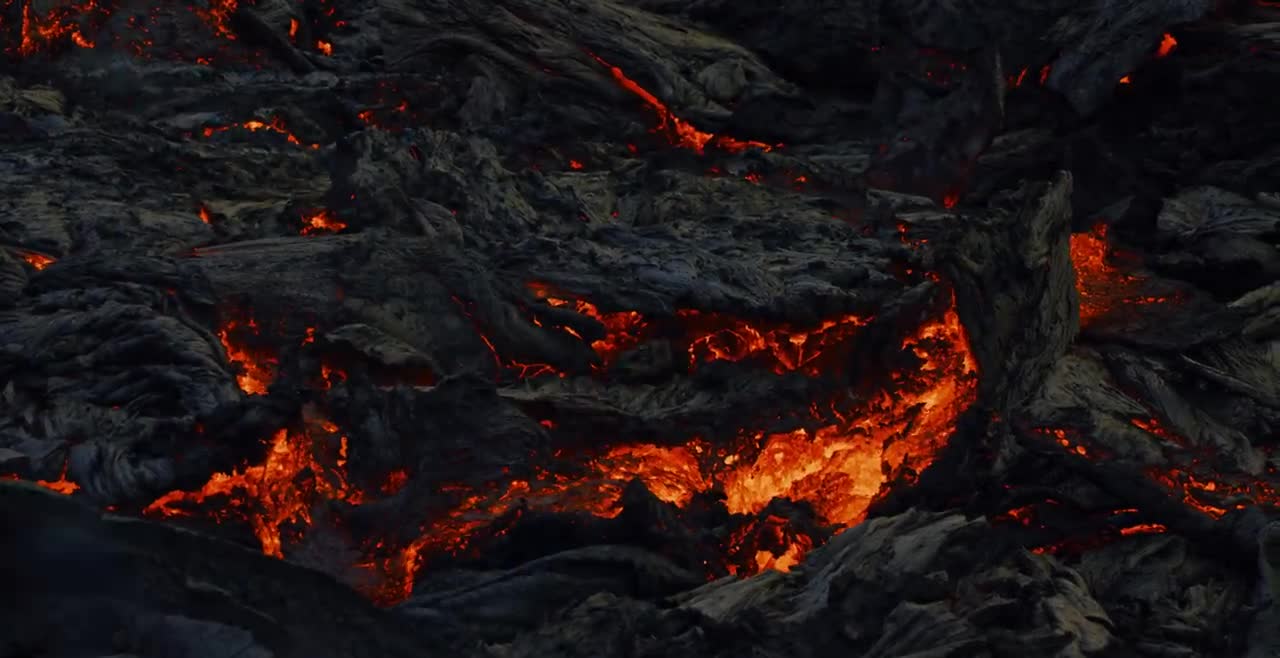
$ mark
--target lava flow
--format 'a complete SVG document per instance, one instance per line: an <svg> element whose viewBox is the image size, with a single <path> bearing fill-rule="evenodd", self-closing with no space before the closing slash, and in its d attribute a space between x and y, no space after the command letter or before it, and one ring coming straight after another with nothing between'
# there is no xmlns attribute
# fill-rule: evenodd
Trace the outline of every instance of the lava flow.
<svg viewBox="0 0 1280 658"><path fill-rule="evenodd" d="M242 323L234 320L226 323L217 333L228 359L239 371L236 377L237 383L242 391L251 395L261 395L266 393L274 377L276 364L274 358L258 355L234 342L233 335L243 331L257 336L259 328L255 320L250 318Z"/></svg>
<svg viewBox="0 0 1280 658"><path fill-rule="evenodd" d="M504 514L517 509L581 512L608 518L616 515L624 485L637 478L658 498L683 508L695 494L721 487L729 512L745 516L760 513L775 497L809 503L824 523L844 529L860 522L872 502L894 478L909 477L927 467L953 431L959 414L976 398L976 366L953 302L951 308L904 340L902 348L919 360L914 370L894 374L894 386L881 391L835 423L816 429L741 437L742 451L713 458L706 442L694 438L681 447L640 444L617 446L585 461L586 475L571 477L543 471L535 481L515 480L493 493L472 492L448 514L423 528L422 536L381 563L391 589L380 594L382 600L398 600L406 596L425 555L437 552L458 553L466 548L472 534ZM807 536L788 537L779 521L752 524L772 533L777 541L764 542L747 531L735 532L722 549L727 557L747 553L745 562L729 564L732 571L745 574L768 568L789 569L813 544ZM744 551L742 545L750 540L757 549Z"/></svg>
<svg viewBox="0 0 1280 658"><path fill-rule="evenodd" d="M34 484L64 495L71 495L80 489L78 484L67 479L67 475L69 463L64 461L58 480L36 480ZM18 476L13 474L2 474L0 479L12 480L16 481L22 479Z"/></svg>
<svg viewBox="0 0 1280 658"><path fill-rule="evenodd" d="M809 502L824 521L844 528L860 522L871 502L895 476L923 471L947 441L959 416L976 398L976 364L969 350L967 337L953 303L941 317L924 324L902 343L903 350L914 354L920 360L917 369L894 374L894 386L883 390L835 424L812 431L801 430L764 437L759 454L751 462L733 461L721 475L731 513L757 513L775 497Z"/></svg>
<svg viewBox="0 0 1280 658"><path fill-rule="evenodd" d="M1146 281L1143 277L1122 271L1110 262L1110 252L1107 236L1108 226L1104 223L1098 223L1089 232L1073 234L1070 239L1070 251L1075 273L1076 288L1080 299L1080 322L1082 327L1122 306L1157 304L1176 301L1175 297L1157 296L1145 296L1140 293Z"/></svg>
<svg viewBox="0 0 1280 658"><path fill-rule="evenodd" d="M339 435L335 448L333 439L340 431L331 422L319 420L311 423L306 431L280 430L272 437L264 463L225 473L215 473L201 489L189 492L177 490L163 495L144 509L144 514L171 517L191 514L190 507L198 505L217 522L225 520L234 509L247 518L261 544L264 554L281 558L284 535L289 524L310 526L314 507L325 501L343 501L353 505L361 503L361 493L347 483L343 466L346 458L347 438ZM202 505L216 497L224 498L220 505Z"/></svg>
<svg viewBox="0 0 1280 658"><path fill-rule="evenodd" d="M625 89L638 96L658 114L660 123L657 129L667 135L674 145L692 150L700 154L704 152L705 147L710 144L728 152L740 152L752 148L768 151L772 150L773 146L757 141L743 141L727 136L704 132L674 114L664 103L634 80L630 78L618 67L612 65L593 53L587 53L608 70L616 82Z"/></svg>

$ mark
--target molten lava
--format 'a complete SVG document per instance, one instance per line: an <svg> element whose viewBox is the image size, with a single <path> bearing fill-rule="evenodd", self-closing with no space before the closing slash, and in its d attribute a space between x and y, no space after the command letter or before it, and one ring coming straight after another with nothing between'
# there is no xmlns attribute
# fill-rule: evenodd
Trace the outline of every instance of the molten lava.
<svg viewBox="0 0 1280 658"><path fill-rule="evenodd" d="M338 219L332 212L326 209L305 213L302 217L304 226L301 230L301 235L314 235L328 233L336 233L347 228L347 224Z"/></svg>
<svg viewBox="0 0 1280 658"><path fill-rule="evenodd" d="M660 124L656 130L664 133L674 145L692 150L700 154L704 152L705 147L709 144L728 152L740 152L752 148L768 151L772 150L773 146L760 142L738 140L728 136L717 135L699 130L691 124L675 115L664 103L634 80L630 78L618 67L612 65L593 53L587 53L600 64L609 70L613 78L620 86L638 96L658 114Z"/></svg>
<svg viewBox="0 0 1280 658"><path fill-rule="evenodd" d="M34 0L21 0L21 23L17 46L5 49L23 56L30 56L45 47L51 47L56 43L67 43L83 48L93 48L96 44L83 30L82 23L100 24L110 17L110 10L99 0L82 0L51 8L42 14L32 7ZM5 2L6 10L11 3Z"/></svg>
<svg viewBox="0 0 1280 658"><path fill-rule="evenodd" d="M958 416L976 398L976 366L953 302L951 308L904 340L902 347L919 361L915 369L895 374L894 384L832 424L816 429L743 437L744 452L715 457L705 442L694 439L679 447L639 444L616 446L582 462L586 472L572 477L542 470L534 480L514 480L489 492L469 492L453 510L423 528L424 535L380 562L390 588L377 594L380 600L393 601L406 597L424 555L440 552L459 553L466 549L471 536L500 516L526 509L587 513L608 519L616 515L624 485L638 478L658 498L682 508L698 493L722 487L730 513L748 515L760 513L775 497L807 502L826 524L847 528L861 521L872 501L884 492L891 479L910 476L928 466L954 429ZM746 558L729 564L736 573L751 573L764 568L788 569L813 545L809 537L791 532L780 518L768 517L732 534L724 547L726 555ZM583 301L574 305L597 318L611 318Z"/></svg>
<svg viewBox="0 0 1280 658"><path fill-rule="evenodd" d="M1110 254L1107 237L1107 224L1099 223L1088 232L1073 234L1070 239L1070 251L1075 273L1075 280L1080 302L1080 324L1085 326L1098 318L1109 314L1118 307L1166 303L1176 301L1177 297L1147 296L1140 294L1146 280L1142 277L1122 271L1110 262Z"/></svg>
<svg viewBox="0 0 1280 658"><path fill-rule="evenodd" d="M754 461L729 463L721 476L731 513L758 513L774 496L807 501L826 522L846 527L859 523L871 502L894 476L924 470L951 434L958 416L976 397L976 364L969 350L967 338L953 305L940 318L925 324L903 342L903 349L915 354L921 364L914 370L895 374L895 387L881 392L835 424L812 431L801 430L764 437Z"/></svg>
<svg viewBox="0 0 1280 658"><path fill-rule="evenodd" d="M37 252L29 251L21 251L19 255L26 262L38 271L46 268L50 265L57 261L54 258Z"/></svg>
<svg viewBox="0 0 1280 658"><path fill-rule="evenodd" d="M215 35L230 40L235 40L237 36L231 26L231 20L238 7L238 0L209 0L207 9L193 6L192 11L204 21L213 31Z"/></svg>
<svg viewBox="0 0 1280 658"><path fill-rule="evenodd" d="M232 341L237 332L246 331L254 335L258 334L258 324L251 318L244 322L229 321L217 332L228 359L240 372L236 375L237 383L243 392L252 395L261 395L266 393L275 375L275 359L258 355Z"/></svg>
<svg viewBox="0 0 1280 658"><path fill-rule="evenodd" d="M842 350L870 318L850 314L827 320L810 329L802 329L783 323L767 323L743 320L722 314L683 309L675 316L682 328L684 349L689 355L691 365L715 361L754 361L764 364L776 373L799 372L818 377L824 367L840 356ZM567 308L598 321L605 327L606 337L592 342L591 346L606 367L622 353L644 342L652 332L652 324L636 311L603 312L595 305L582 299L566 300L544 284L533 282L527 285L535 295L551 306ZM560 327L573 336L579 335L570 327Z"/></svg>
<svg viewBox="0 0 1280 658"><path fill-rule="evenodd" d="M813 540L806 535L794 532L785 518L770 514L742 526L734 531L726 543L729 548L727 570L733 574L748 575L770 569L785 572L800 562L805 554L814 547Z"/></svg>
<svg viewBox="0 0 1280 658"><path fill-rule="evenodd" d="M215 473L201 489L189 492L171 491L144 508L144 514L168 517L190 515L189 507L195 505L218 522L225 520L233 509L248 521L260 542L264 553L278 558L283 557L284 540L290 524L310 526L314 507L327 501L344 501L352 505L361 503L361 494L347 483L345 471L346 436L339 437L336 446L330 441L338 432L338 427L326 421L309 422L307 431L280 430L272 437L264 463L224 473ZM205 504L216 498L222 499L217 505Z"/></svg>
<svg viewBox="0 0 1280 658"><path fill-rule="evenodd" d="M291 132L279 117L272 117L269 122L265 122L257 120L251 120L240 123L220 126L208 126L202 129L203 136L207 138L219 133L223 133L236 129L241 129L253 132L267 131L283 135L289 143L301 146L305 144L298 137ZM319 144L304 145L314 150L319 149Z"/></svg>

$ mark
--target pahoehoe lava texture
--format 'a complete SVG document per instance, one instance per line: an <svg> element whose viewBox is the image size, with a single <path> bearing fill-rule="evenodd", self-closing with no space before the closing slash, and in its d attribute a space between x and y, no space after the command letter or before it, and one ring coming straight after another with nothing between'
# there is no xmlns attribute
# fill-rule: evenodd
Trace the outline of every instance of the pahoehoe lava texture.
<svg viewBox="0 0 1280 658"><path fill-rule="evenodd" d="M0 657L727 656L1274 656L1280 649L1280 457L1280 6L1263 0L1118 2L593 0L0 0L0 541Z"/></svg>

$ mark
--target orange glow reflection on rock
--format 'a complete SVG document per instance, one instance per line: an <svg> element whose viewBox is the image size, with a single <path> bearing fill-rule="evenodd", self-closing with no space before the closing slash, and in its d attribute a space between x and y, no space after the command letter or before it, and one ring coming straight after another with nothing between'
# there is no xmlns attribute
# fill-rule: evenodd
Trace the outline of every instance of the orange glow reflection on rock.
<svg viewBox="0 0 1280 658"><path fill-rule="evenodd" d="M654 95L628 76L618 67L612 65L593 53L589 53L593 59L609 70L613 78L620 86L638 96L659 115L659 125L657 130L665 133L674 145L702 153L707 145L711 144L723 150L731 152L741 152L753 147L767 152L772 150L772 146L761 142L740 140L699 130L691 124L672 113L668 107Z"/></svg>
<svg viewBox="0 0 1280 658"><path fill-rule="evenodd" d="M266 458L261 465L249 466L227 473L215 473L201 489L194 491L173 491L160 497L144 509L144 514L166 517L187 516L191 506L202 505L212 498L226 498L218 505L202 506L218 523L232 516L246 519L252 527L266 555L283 558L284 535L287 524L310 525L313 506L327 500L340 500L359 505L362 498L360 492L349 485L340 462L345 462L345 437L340 437L336 455L326 455L325 442L312 437L336 434L339 428L324 420L308 424L308 430L293 432L281 428L271 439Z"/></svg>

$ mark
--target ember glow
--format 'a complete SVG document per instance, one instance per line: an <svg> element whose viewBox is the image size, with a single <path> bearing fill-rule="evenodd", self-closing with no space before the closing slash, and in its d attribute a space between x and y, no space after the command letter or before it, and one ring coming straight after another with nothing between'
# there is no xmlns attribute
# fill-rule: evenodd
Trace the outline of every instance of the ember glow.
<svg viewBox="0 0 1280 658"><path fill-rule="evenodd" d="M774 147L763 142L738 140L728 136L717 135L699 130L691 124L675 115L664 103L634 80L630 78L618 67L612 65L593 53L589 53L599 64L605 67L620 86L638 96L658 114L660 124L656 130L665 134L675 146L690 149L701 155L708 144L728 152L740 152L752 148L769 151Z"/></svg>
<svg viewBox="0 0 1280 658"><path fill-rule="evenodd" d="M1156 54L1157 57L1164 57L1168 55L1177 47L1178 43L1176 39L1169 33L1164 33Z"/></svg>

